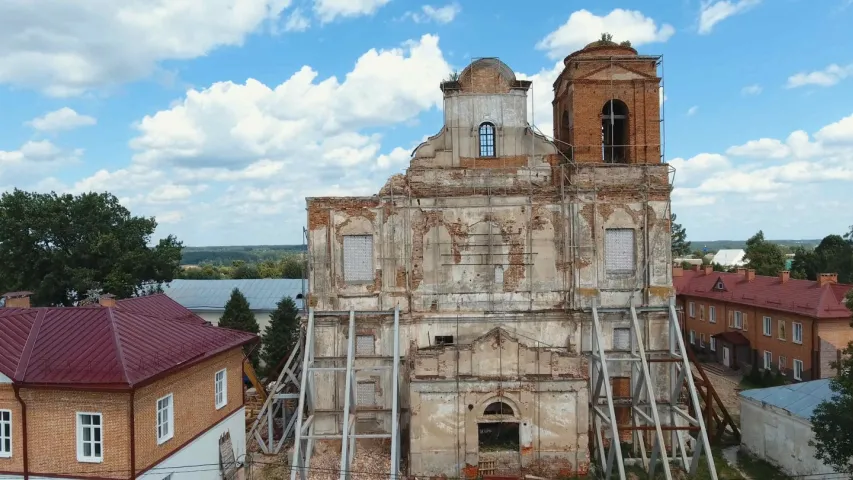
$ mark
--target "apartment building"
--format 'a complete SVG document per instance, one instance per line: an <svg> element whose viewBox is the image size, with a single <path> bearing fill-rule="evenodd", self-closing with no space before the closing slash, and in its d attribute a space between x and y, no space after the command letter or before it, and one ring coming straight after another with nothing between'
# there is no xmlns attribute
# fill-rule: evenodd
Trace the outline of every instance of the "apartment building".
<svg viewBox="0 0 853 480"><path fill-rule="evenodd" d="M245 424L242 384L242 346L257 340L255 335L211 326L166 296L157 295L116 302L110 295L103 296L98 304L82 307L50 308L29 308L29 292L7 293L5 307L0 309L0 480L95 479L220 479L223 469L233 470L245 452Z"/></svg>
<svg viewBox="0 0 853 480"><path fill-rule="evenodd" d="M841 352L853 338L851 312L845 305L845 297L853 285L838 284L836 274L822 274L817 281L791 279L789 272L784 271L775 277L755 275L754 270L741 268L735 273L715 272L709 265L686 270L674 266L673 275L684 333L690 345L701 355L710 356L728 368L756 368L780 371L793 380L800 381L835 376L831 364L838 359Z"/></svg>

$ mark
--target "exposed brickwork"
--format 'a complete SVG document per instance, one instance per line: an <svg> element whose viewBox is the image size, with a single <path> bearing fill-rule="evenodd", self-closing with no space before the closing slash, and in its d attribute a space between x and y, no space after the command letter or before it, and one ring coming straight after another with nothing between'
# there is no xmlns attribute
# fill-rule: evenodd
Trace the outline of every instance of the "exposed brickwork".
<svg viewBox="0 0 853 480"><path fill-rule="evenodd" d="M80 392L76 391L31 389L21 388L21 395L27 406L28 453L30 474L60 474L122 479L130 476L129 404L130 393ZM77 461L77 412L101 413L103 425L103 463L82 463Z"/></svg>
<svg viewBox="0 0 853 480"><path fill-rule="evenodd" d="M476 63L474 68L469 68L464 71L459 80L460 87L464 93L508 93L511 88L511 83L502 77L498 69L494 68L476 67Z"/></svg>
<svg viewBox="0 0 853 480"><path fill-rule="evenodd" d="M515 156L504 156L493 158L460 157L460 166L465 169L491 169L513 167L519 168L528 166L529 156L523 155Z"/></svg>
<svg viewBox="0 0 853 480"><path fill-rule="evenodd" d="M0 458L0 471L11 472L23 472L23 446L22 421L20 405L15 397L13 387L7 384L0 384L0 410L10 410L12 413L12 421L13 425L12 436L12 458Z"/></svg>
<svg viewBox="0 0 853 480"><path fill-rule="evenodd" d="M376 217L376 213L373 209L377 207L379 203L378 198L340 197L325 197L321 198L312 198L308 203L308 226L309 230L315 230L329 226L329 212L332 211L343 213L350 217L363 217L373 221Z"/></svg>
<svg viewBox="0 0 853 480"><path fill-rule="evenodd" d="M209 427L218 423L242 404L243 400L242 375L242 353L240 349L233 349L192 368L165 378L142 388L135 393L136 463L137 471L149 467L175 451L185 443ZM169 393L173 394L174 418L174 437L161 445L157 445L156 432L156 401ZM214 387L214 374L223 368L227 369L227 389L228 403L219 410L215 410Z"/></svg>

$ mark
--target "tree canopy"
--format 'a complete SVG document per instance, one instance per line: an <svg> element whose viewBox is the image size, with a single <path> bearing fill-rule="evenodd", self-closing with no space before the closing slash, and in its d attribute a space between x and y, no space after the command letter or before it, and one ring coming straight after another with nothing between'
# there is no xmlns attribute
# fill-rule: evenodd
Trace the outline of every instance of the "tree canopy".
<svg viewBox="0 0 853 480"><path fill-rule="evenodd" d="M250 308L249 302L243 294L238 288L234 288L229 299L225 305L224 312L217 326L251 333L258 334L260 329L256 319Z"/></svg>
<svg viewBox="0 0 853 480"><path fill-rule="evenodd" d="M843 350L842 360L834 365L837 370L837 375L830 380L830 388L834 394L832 398L821 403L816 407L811 418L812 428L815 438L810 444L815 448L817 458L838 472L853 476L853 464L851 460L853 456L853 341ZM849 293L846 300L848 308L853 310L853 293Z"/></svg>
<svg viewBox="0 0 853 480"><path fill-rule="evenodd" d="M289 297L284 297L277 304L276 308L270 315L270 323L266 326L263 336L263 351L261 357L266 367L268 377L279 373L275 369L279 363L287 358L298 340L299 336L299 326L298 309L294 301Z"/></svg>
<svg viewBox="0 0 853 480"><path fill-rule="evenodd" d="M676 222L677 216L673 213L671 216L671 247L673 256L683 256L691 253L691 242L687 241L686 229L680 224Z"/></svg>
<svg viewBox="0 0 853 480"><path fill-rule="evenodd" d="M72 305L84 298L89 290L100 290L121 298L143 293L154 286L171 281L177 272L181 257L181 242L171 235L150 246L150 241L157 224L154 218L134 216L110 193L86 193L78 195L28 192L16 189L0 196L0 269L0 288L4 291L32 291L34 305Z"/></svg>
<svg viewBox="0 0 853 480"><path fill-rule="evenodd" d="M748 267L755 270L757 275L775 276L785 268L785 257L780 248L777 244L765 240L763 231L760 231L748 240L747 239L745 251L746 252L745 259L748 260Z"/></svg>
<svg viewBox="0 0 853 480"><path fill-rule="evenodd" d="M803 279L816 280L819 273L837 273L839 283L853 283L853 240L848 232L844 239L841 235L830 235L824 238L814 250L808 251L802 248L798 248L795 253L795 257L792 266L792 276Z"/></svg>

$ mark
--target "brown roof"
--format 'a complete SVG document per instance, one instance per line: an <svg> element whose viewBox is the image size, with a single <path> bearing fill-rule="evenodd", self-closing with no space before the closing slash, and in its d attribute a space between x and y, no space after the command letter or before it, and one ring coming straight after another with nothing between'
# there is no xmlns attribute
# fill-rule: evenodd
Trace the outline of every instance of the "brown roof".
<svg viewBox="0 0 853 480"><path fill-rule="evenodd" d="M819 319L837 319L850 318L853 314L845 305L844 300L847 293L853 289L853 285L841 284L826 284L821 287L817 281L790 279L784 282L779 277L757 276L749 282L743 274L722 272L712 272L706 275L703 271L685 270L682 276L673 278L677 294L751 306L786 312ZM723 289L715 289L718 281L722 282Z"/></svg>
<svg viewBox="0 0 853 480"><path fill-rule="evenodd" d="M750 343L748 339L741 333L736 331L728 331L712 335L712 337L724 342L730 343L735 346L748 346Z"/></svg>
<svg viewBox="0 0 853 480"><path fill-rule="evenodd" d="M258 340L256 335L212 326L191 317L187 310L164 301L162 294L132 299L110 308L62 307L17 309L0 307L0 371L17 383L35 385L61 385L78 387L127 388L138 386L159 376L201 361L223 352Z"/></svg>

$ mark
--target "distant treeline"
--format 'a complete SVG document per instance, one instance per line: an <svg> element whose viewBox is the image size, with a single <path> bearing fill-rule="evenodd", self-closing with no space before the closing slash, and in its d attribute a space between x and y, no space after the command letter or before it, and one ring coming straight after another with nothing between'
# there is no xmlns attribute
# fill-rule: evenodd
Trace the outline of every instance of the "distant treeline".
<svg viewBox="0 0 853 480"><path fill-rule="evenodd" d="M737 240L727 240L701 241L691 240L691 246L692 250L702 252L705 248L709 252L715 252L725 249L746 249L746 240L741 241ZM819 238L814 240L768 240L768 242L778 245L783 248L783 252L788 253L792 253L799 247L809 250L814 249L821 241Z"/></svg>
<svg viewBox="0 0 853 480"><path fill-rule="evenodd" d="M248 264L279 260L289 255L297 254L306 250L303 245L261 245L257 246L221 246L199 247L183 247L181 265L199 265L230 266L237 262L244 262Z"/></svg>

